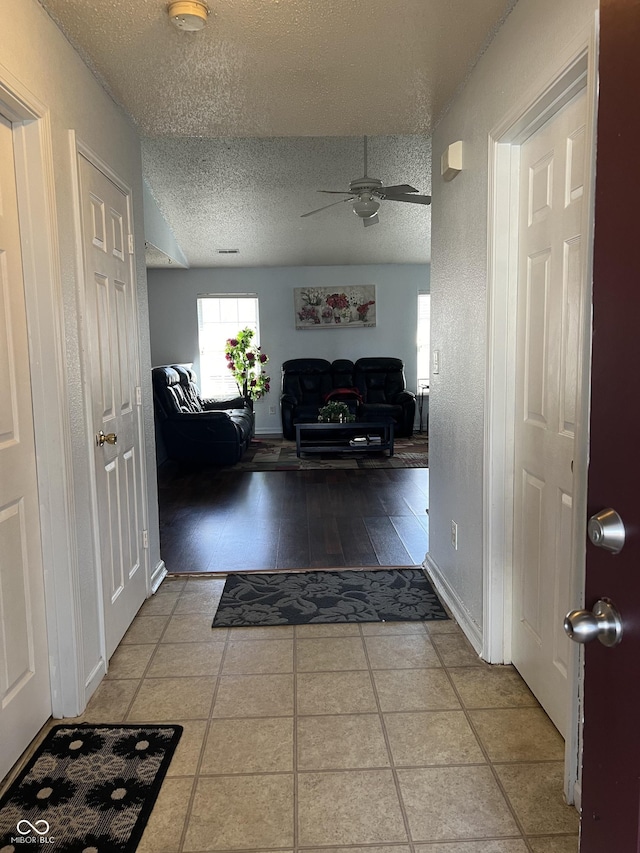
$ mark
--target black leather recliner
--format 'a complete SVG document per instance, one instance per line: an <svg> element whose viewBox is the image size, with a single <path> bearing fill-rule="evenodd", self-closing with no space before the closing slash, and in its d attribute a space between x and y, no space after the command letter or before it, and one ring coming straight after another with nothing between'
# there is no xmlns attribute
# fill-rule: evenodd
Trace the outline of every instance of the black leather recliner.
<svg viewBox="0 0 640 853"><path fill-rule="evenodd" d="M228 465L238 462L249 445L254 432L254 415L252 409L242 397L226 400L203 399L200 394L193 371L183 365L153 367L152 374L156 418L168 457L173 460Z"/></svg>
<svg viewBox="0 0 640 853"><path fill-rule="evenodd" d="M336 360L332 363L323 359L293 359L285 362L282 367L282 385L281 408L283 436L288 439L295 439L295 422L312 422L317 420L319 408L329 399L341 399L335 392L339 389L357 389L360 400L355 408L357 420L373 421L390 417L394 419L394 432L397 437L412 436L415 413L415 395L406 390L403 363L400 359L385 357L360 359L354 363L346 359Z"/></svg>
<svg viewBox="0 0 640 853"><path fill-rule="evenodd" d="M317 421L319 408L324 404L325 397L333 388L330 362L324 359L309 358L307 359L294 359L284 362L282 368L282 385L281 408L283 436L288 439L295 439L295 421L309 422Z"/></svg>
<svg viewBox="0 0 640 853"><path fill-rule="evenodd" d="M409 437L413 434L416 400L414 394L406 389L403 360L390 357L370 357L358 359L354 366L354 384L362 396L359 414L360 419L372 421L387 417L392 417L395 423L394 432L396 437Z"/></svg>

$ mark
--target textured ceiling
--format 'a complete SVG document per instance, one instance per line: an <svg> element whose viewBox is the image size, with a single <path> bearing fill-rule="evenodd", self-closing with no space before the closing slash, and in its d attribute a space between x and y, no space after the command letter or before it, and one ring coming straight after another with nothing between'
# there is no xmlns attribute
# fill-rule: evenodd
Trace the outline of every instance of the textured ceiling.
<svg viewBox="0 0 640 853"><path fill-rule="evenodd" d="M383 136L376 156L372 140L369 172L386 181L408 181L424 192L430 165L416 162L416 153L428 151L426 138L515 0L209 0L211 13L207 27L199 33L183 33L171 26L166 12L167 0L40 0L117 102L131 115L144 138L145 177L191 265L229 265L217 255L217 247L230 242L242 250L243 264L282 263L332 263L398 261L399 254L415 263L415 240L424 241L421 260L428 259L429 211L416 205L385 206L380 225L365 231L345 206L299 222L294 215L321 205L311 191L327 183L336 188L361 175L361 139L328 139L334 137Z"/></svg>
<svg viewBox="0 0 640 853"><path fill-rule="evenodd" d="M428 261L431 207L383 201L379 212L380 224L365 229L346 202L303 219L300 215L335 201L338 197L319 194L316 189L348 190L350 180L363 176L363 140L358 137L293 138L224 140L160 138L143 140L144 173L167 221L173 224L174 235L192 266L210 266L212 253L217 263L227 266L257 266L388 263L423 263ZM410 182L420 190L430 192L430 139L419 136L402 137L375 137L369 140L369 173L389 184ZM218 256L219 249L240 249L237 256Z"/></svg>

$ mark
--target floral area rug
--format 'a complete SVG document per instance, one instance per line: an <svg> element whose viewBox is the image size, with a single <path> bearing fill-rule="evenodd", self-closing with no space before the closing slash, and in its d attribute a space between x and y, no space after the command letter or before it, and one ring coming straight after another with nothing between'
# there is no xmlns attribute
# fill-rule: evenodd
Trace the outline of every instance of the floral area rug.
<svg viewBox="0 0 640 853"><path fill-rule="evenodd" d="M55 725L0 802L0 852L10 853L27 849L26 845L63 853L131 853L137 848L182 732L182 726L98 725Z"/></svg>
<svg viewBox="0 0 640 853"><path fill-rule="evenodd" d="M443 620L449 618L431 584L422 570L411 568L356 571L319 571L292 573L265 573L228 575L212 627L286 625L315 623L373 622L431 620Z"/></svg>
<svg viewBox="0 0 640 853"><path fill-rule="evenodd" d="M395 439L394 457L389 457L387 452L369 452L350 455L337 453L309 454L297 458L295 441L277 438L254 439L240 461L227 470L236 471L277 471L327 469L386 468L405 468L428 467L428 436L424 434L417 434L412 437Z"/></svg>

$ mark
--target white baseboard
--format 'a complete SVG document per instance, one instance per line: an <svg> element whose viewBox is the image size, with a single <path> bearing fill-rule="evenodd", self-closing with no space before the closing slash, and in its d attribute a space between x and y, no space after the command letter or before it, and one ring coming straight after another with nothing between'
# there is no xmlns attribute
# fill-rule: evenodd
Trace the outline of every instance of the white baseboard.
<svg viewBox="0 0 640 853"><path fill-rule="evenodd" d="M574 792L574 796L573 805L580 814L582 810L581 799L581 781L577 780L574 784L573 790Z"/></svg>
<svg viewBox="0 0 640 853"><path fill-rule="evenodd" d="M473 620L456 593L442 573L430 554L427 554L422 566L442 600L449 609L463 632L478 654L481 655L483 644L482 630Z"/></svg>
<svg viewBox="0 0 640 853"><path fill-rule="evenodd" d="M282 438L282 430L274 429L272 428L262 427L255 429L255 435L261 435Z"/></svg>
<svg viewBox="0 0 640 853"><path fill-rule="evenodd" d="M94 667L86 680L84 697L85 707L79 710L79 714L83 713L91 697L103 679L106 674L106 668L105 661L101 658Z"/></svg>
<svg viewBox="0 0 640 853"><path fill-rule="evenodd" d="M168 573L166 566L163 560L160 560L153 571L150 584L151 588L151 594L154 594L158 589L160 585Z"/></svg>

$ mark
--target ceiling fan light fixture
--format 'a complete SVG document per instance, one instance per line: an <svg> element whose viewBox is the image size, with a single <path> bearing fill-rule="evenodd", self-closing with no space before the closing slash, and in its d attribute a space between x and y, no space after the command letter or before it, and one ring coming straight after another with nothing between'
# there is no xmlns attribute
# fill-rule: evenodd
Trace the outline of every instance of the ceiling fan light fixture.
<svg viewBox="0 0 640 853"><path fill-rule="evenodd" d="M370 194L365 193L353 202L353 212L359 217L363 219L367 219L375 215L379 209L380 205L380 202Z"/></svg>
<svg viewBox="0 0 640 853"><path fill-rule="evenodd" d="M172 0L168 6L168 13L172 23L176 28L186 32L195 32L203 29L207 21L210 11L206 3L201 0Z"/></svg>

